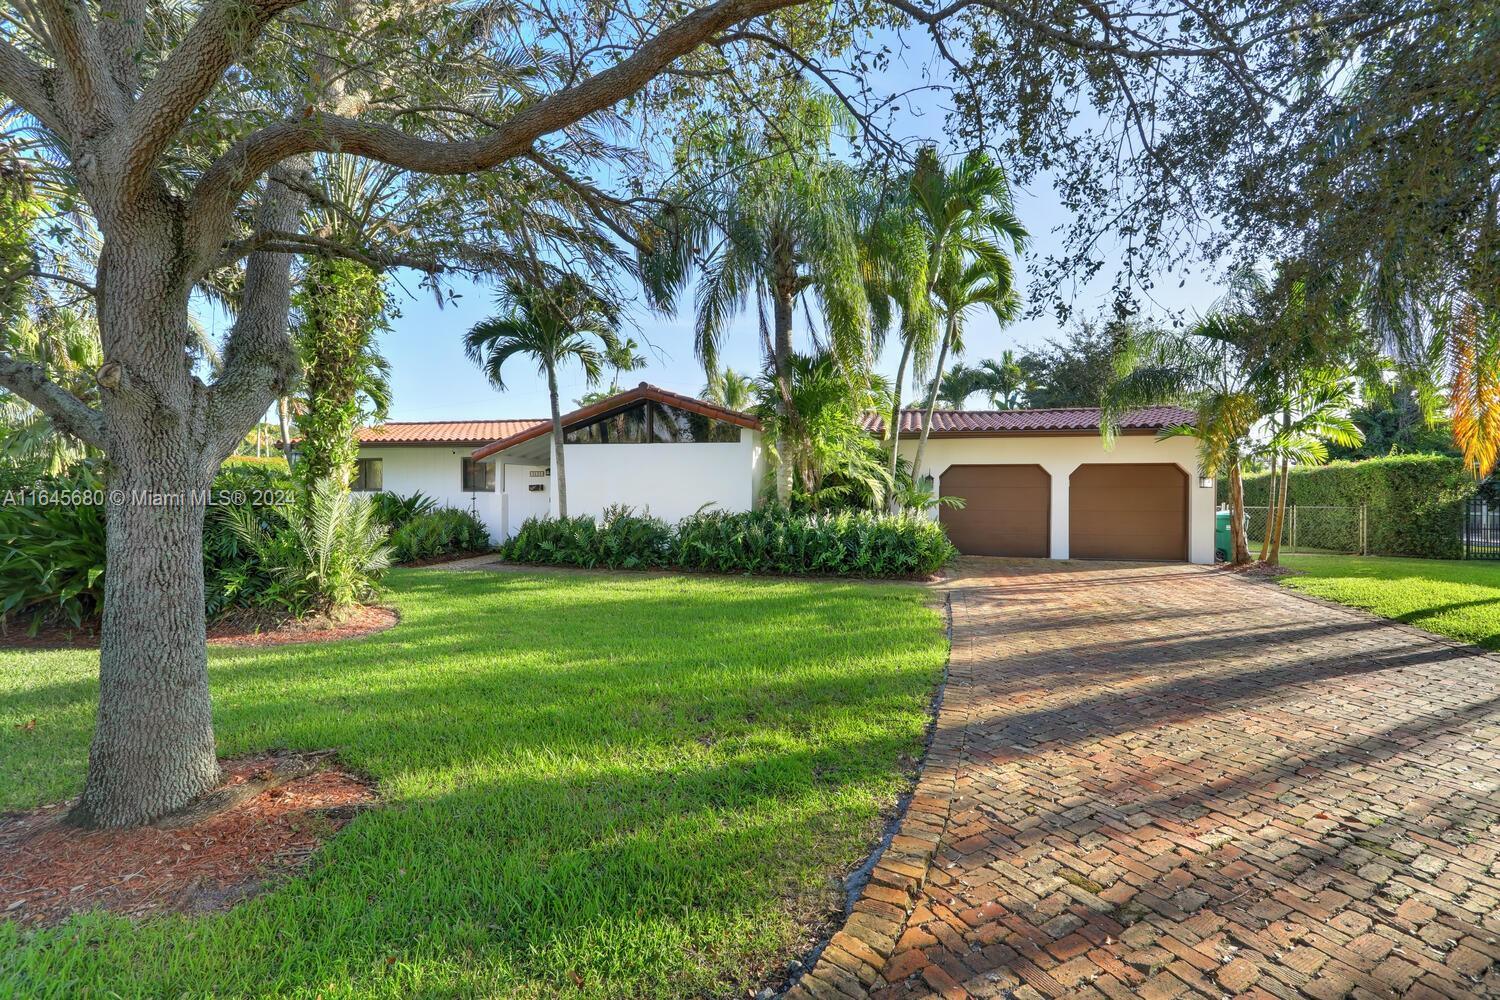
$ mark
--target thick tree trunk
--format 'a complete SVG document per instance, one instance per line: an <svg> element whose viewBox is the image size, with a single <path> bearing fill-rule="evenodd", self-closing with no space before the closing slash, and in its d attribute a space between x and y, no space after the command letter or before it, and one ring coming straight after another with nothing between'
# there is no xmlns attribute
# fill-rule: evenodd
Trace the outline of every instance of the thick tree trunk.
<svg viewBox="0 0 1500 1000"><path fill-rule="evenodd" d="M926 402L919 441L913 460L912 475L915 481L921 474L921 465L929 435L938 394L933 390ZM954 338L954 326L956 321L954 317L950 317L940 348L935 369L934 386L940 383L942 377L947 355Z"/></svg>
<svg viewBox="0 0 1500 1000"><path fill-rule="evenodd" d="M107 242L101 257L100 329L105 363L99 374L109 456L106 559L100 645L100 685L97 718L84 791L70 818L83 825L117 827L143 824L180 807L219 782L206 664L202 534L205 495L218 462L203 455L203 387L190 375L184 345L186 294L173 271L170 235L149 230L123 250Z"/></svg>
<svg viewBox="0 0 1500 1000"><path fill-rule="evenodd" d="M890 464L889 469L893 490L890 508L892 513L897 513L898 502L894 491L899 465L899 451L902 393L906 371L913 348L913 340L907 337L904 344L893 387L892 404L889 416L888 433L890 441Z"/></svg>
<svg viewBox="0 0 1500 1000"><path fill-rule="evenodd" d="M558 515L560 519L568 517L564 447L564 433L559 404L559 391L555 374L555 366L549 363L546 367L552 422L554 449L554 466L553 487L556 491L558 503Z"/></svg>
<svg viewBox="0 0 1500 1000"><path fill-rule="evenodd" d="M1242 565L1250 561L1247 532L1244 515L1245 511L1242 474L1237 460L1230 463L1228 474L1231 508L1232 564Z"/></svg>
<svg viewBox="0 0 1500 1000"><path fill-rule="evenodd" d="M777 444L776 489L778 502L783 505L789 504L793 482L793 464L791 458L788 431L795 416L792 406L790 360L792 352L792 328L794 301L791 293L778 290L774 310L773 370L778 389L777 409L780 417Z"/></svg>

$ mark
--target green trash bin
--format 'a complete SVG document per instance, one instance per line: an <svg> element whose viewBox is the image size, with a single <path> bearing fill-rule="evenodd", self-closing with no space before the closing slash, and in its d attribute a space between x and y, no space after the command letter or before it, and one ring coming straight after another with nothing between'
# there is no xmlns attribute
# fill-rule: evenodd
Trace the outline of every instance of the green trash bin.
<svg viewBox="0 0 1500 1000"><path fill-rule="evenodd" d="M1231 527L1232 519L1232 512L1228 509L1216 510L1215 531L1215 557L1218 562L1229 562L1233 549L1233 543ZM1245 516L1246 528L1248 529L1249 516L1247 511Z"/></svg>

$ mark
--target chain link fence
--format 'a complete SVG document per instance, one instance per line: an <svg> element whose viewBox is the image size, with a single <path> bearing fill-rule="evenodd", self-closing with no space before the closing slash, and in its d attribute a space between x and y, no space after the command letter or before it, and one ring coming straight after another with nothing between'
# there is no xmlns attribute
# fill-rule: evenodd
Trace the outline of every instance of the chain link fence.
<svg viewBox="0 0 1500 1000"><path fill-rule="evenodd" d="M1282 553L1299 552L1364 555L1368 553L1368 533L1367 510L1365 506L1310 506L1293 504L1286 507L1280 533ZM1268 525L1275 508L1247 506L1249 548L1253 558L1257 555L1271 531Z"/></svg>

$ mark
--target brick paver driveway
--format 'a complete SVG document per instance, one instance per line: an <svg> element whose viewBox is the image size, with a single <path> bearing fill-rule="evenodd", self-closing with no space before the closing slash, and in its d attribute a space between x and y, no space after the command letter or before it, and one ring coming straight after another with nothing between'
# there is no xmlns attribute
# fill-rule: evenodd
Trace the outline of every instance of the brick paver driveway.
<svg viewBox="0 0 1500 1000"><path fill-rule="evenodd" d="M1004 562L972 562L950 591L954 635L950 676L929 758L910 810L850 918L792 996L1099 997L1500 997L1500 660L1430 636L1200 567Z"/></svg>

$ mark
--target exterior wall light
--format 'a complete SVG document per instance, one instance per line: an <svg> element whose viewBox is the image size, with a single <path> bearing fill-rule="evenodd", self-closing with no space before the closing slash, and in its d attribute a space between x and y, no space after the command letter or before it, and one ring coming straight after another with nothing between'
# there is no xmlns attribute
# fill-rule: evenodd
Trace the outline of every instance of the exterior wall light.
<svg viewBox="0 0 1500 1000"><path fill-rule="evenodd" d="M1198 482L1199 488L1209 489L1214 487L1215 483L1214 478L1209 476L1200 476Z"/></svg>

